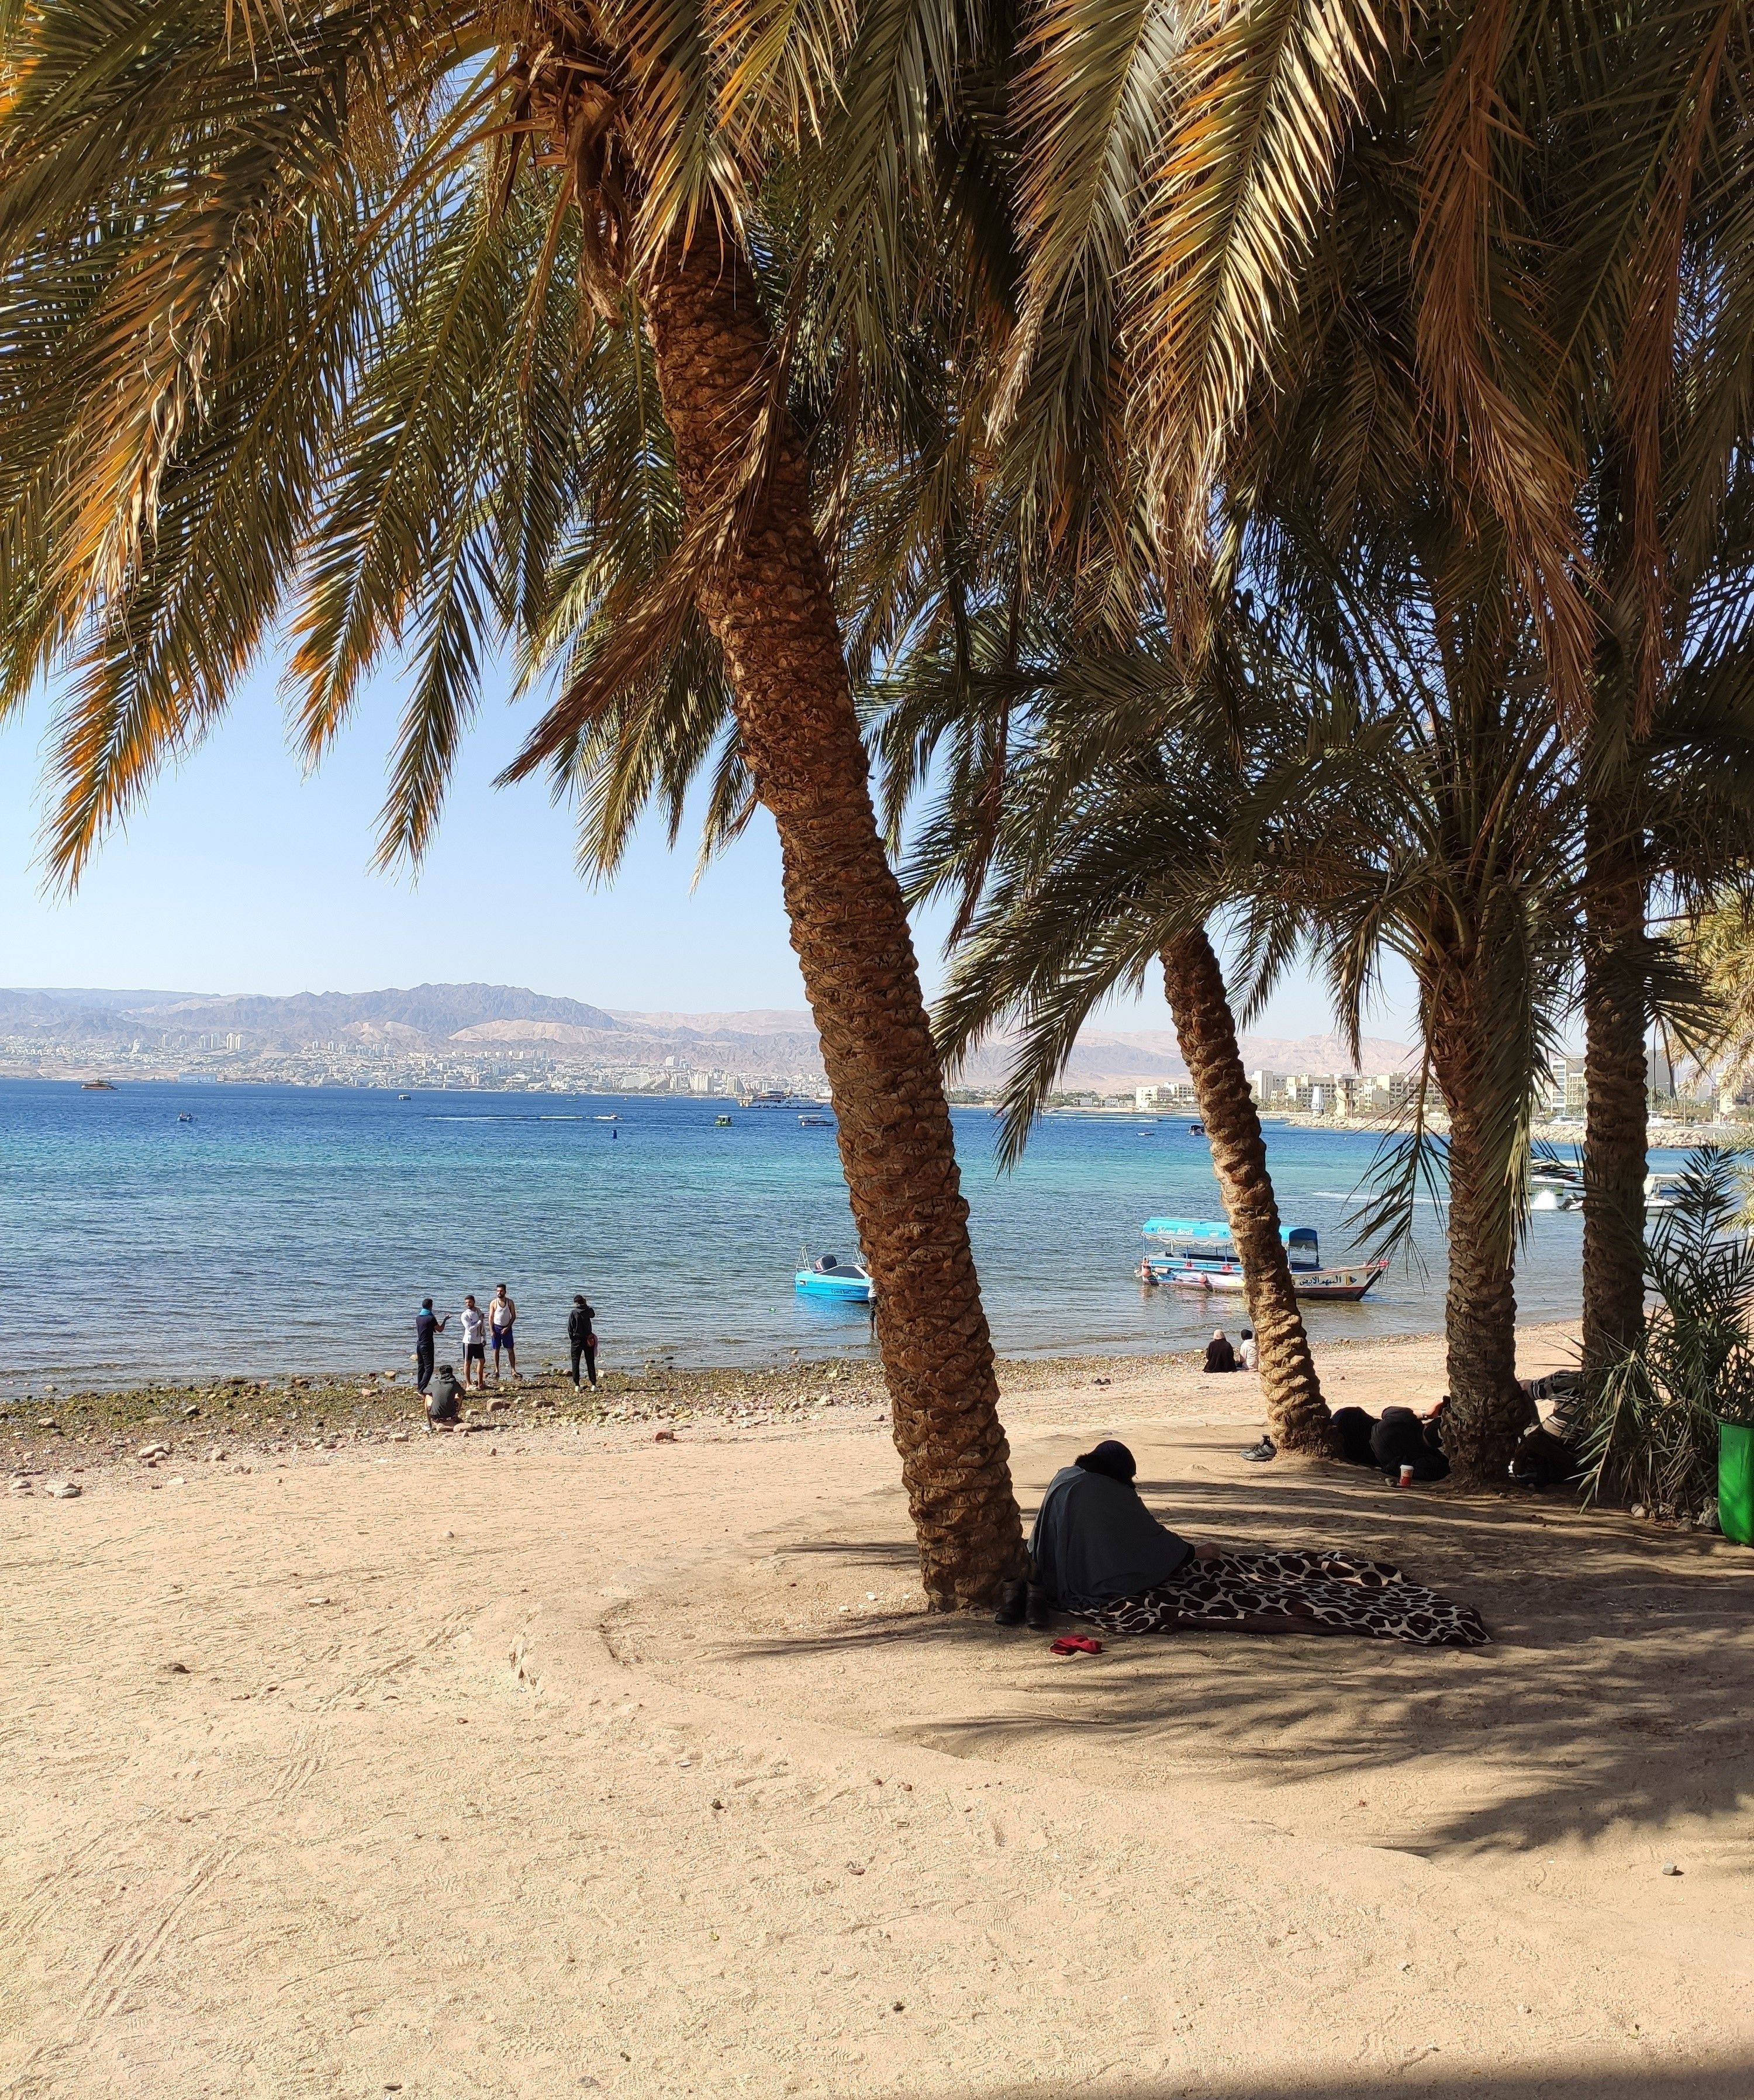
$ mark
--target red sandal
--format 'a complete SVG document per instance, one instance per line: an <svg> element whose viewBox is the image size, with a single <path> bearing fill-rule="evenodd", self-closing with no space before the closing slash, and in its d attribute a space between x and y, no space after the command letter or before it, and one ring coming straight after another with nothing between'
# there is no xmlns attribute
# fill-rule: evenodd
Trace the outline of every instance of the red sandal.
<svg viewBox="0 0 1754 2100"><path fill-rule="evenodd" d="M1076 1635L1061 1636L1051 1644L1049 1652L1063 1657L1100 1654L1102 1651L1102 1643L1091 1637Z"/></svg>

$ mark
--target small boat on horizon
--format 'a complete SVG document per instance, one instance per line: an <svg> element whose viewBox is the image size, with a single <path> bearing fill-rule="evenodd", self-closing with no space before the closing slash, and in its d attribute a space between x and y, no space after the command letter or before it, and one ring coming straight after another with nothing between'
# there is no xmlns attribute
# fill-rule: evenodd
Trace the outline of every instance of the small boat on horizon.
<svg viewBox="0 0 1754 2100"><path fill-rule="evenodd" d="M720 1127L731 1127L733 1119L728 1114L722 1114L715 1117L715 1126Z"/></svg>
<svg viewBox="0 0 1754 2100"><path fill-rule="evenodd" d="M862 1263L846 1263L829 1254L810 1262L806 1250L800 1254L802 1264L795 1273L795 1290L805 1295L847 1304L869 1304L873 1292L873 1279Z"/></svg>
<svg viewBox="0 0 1754 2100"><path fill-rule="evenodd" d="M405 1102L411 1101L413 1098L411 1094L404 1092L398 1094L397 1097L398 1102Z"/></svg>
<svg viewBox="0 0 1754 2100"><path fill-rule="evenodd" d="M1190 1122L1186 1127L1187 1134L1201 1137L1206 1135L1205 1127L1203 1123L1198 1121Z"/></svg>
<svg viewBox="0 0 1754 2100"><path fill-rule="evenodd" d="M614 1123L619 1121L618 1114L613 1113L594 1114L591 1119L600 1123Z"/></svg>
<svg viewBox="0 0 1754 2100"><path fill-rule="evenodd" d="M798 1115L799 1127L833 1127L833 1118L820 1114L811 1113Z"/></svg>
<svg viewBox="0 0 1754 2100"><path fill-rule="evenodd" d="M95 1091L112 1092L117 1091L114 1083L105 1079L98 1079L81 1083L81 1091Z"/></svg>
<svg viewBox="0 0 1754 2100"><path fill-rule="evenodd" d="M180 1123L192 1123L194 1119L192 1114L188 1112L180 1112L176 1119Z"/></svg>

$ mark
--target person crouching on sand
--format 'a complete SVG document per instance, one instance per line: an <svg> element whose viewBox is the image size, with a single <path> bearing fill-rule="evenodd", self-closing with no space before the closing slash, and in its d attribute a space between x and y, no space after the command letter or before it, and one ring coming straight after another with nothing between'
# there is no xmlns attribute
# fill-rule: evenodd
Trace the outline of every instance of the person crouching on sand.
<svg viewBox="0 0 1754 2100"><path fill-rule="evenodd" d="M448 1364L438 1366L437 1374L426 1396L426 1413L429 1433L438 1429L451 1430L459 1426L461 1399L464 1388L458 1384L453 1367Z"/></svg>

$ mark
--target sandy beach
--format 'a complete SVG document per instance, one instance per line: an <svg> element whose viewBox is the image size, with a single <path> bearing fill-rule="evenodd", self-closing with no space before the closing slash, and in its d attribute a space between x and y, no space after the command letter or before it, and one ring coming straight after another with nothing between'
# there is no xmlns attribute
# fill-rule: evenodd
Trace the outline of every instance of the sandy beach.
<svg viewBox="0 0 1754 2100"><path fill-rule="evenodd" d="M1005 1366L1005 1414L1026 1515L1054 1468L1101 1432L1129 1440L1151 1506L1196 1538L1363 1547L1478 1606L1496 1639L1479 1652L1185 1635L1061 1661L1041 1635L926 1615L877 1388L863 1368L626 1379L587 1412L550 1387L445 1440L421 1434L404 1389L216 1388L14 1409L0 1433L14 1489L5 1499L0 2092L11 2095L895 2095L1344 2100L1388 2092L1742 2099L1754 2091L1749 1704L1754 1656L1754 1553L1549 1497L1390 1491L1370 1474L1239 1458L1259 1418L1250 1380L1201 1379L1188 1358ZM1374 1406L1443 1390L1435 1338L1323 1349L1330 1397ZM1565 1333L1524 1336L1525 1375L1567 1361Z"/></svg>

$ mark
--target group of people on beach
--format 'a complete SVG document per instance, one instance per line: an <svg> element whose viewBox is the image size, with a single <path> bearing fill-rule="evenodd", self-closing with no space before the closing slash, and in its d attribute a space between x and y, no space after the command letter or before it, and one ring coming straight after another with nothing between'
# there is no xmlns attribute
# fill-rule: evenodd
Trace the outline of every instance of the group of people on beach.
<svg viewBox="0 0 1754 2100"><path fill-rule="evenodd" d="M1206 1347L1203 1370L1208 1374L1222 1374L1238 1371L1255 1372L1258 1370L1258 1350L1253 1329L1246 1326L1241 1329L1239 1342L1233 1345L1222 1328L1217 1329Z"/></svg>
<svg viewBox="0 0 1754 2100"><path fill-rule="evenodd" d="M445 1330L453 1315L437 1312L432 1296L425 1297L415 1317L416 1388L426 1397L428 1423L441 1427L457 1421L463 1393L485 1390L488 1352L492 1351L495 1384L501 1381L501 1363L514 1380L522 1380L517 1366L515 1332L518 1309L503 1282L484 1312L473 1293L466 1294L458 1314L463 1349L463 1378L459 1385L452 1364L435 1365L437 1337ZM582 1390L581 1370L593 1388L597 1383L594 1310L581 1291L575 1294L567 1323L571 1374L575 1390Z"/></svg>

